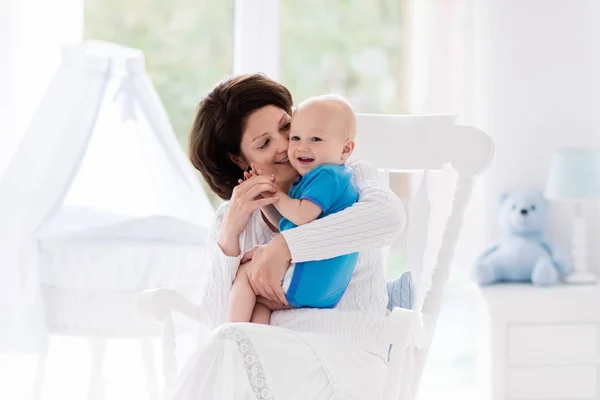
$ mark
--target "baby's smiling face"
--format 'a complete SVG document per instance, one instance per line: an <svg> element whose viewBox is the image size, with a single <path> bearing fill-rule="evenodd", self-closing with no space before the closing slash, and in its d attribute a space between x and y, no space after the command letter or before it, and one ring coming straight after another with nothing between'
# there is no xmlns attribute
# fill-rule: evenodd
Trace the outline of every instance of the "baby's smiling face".
<svg viewBox="0 0 600 400"><path fill-rule="evenodd" d="M354 145L355 117L351 108L344 102L334 97L321 96L302 103L295 111L292 117L288 155L290 162L295 169L302 175L323 164L343 164L352 152Z"/></svg>

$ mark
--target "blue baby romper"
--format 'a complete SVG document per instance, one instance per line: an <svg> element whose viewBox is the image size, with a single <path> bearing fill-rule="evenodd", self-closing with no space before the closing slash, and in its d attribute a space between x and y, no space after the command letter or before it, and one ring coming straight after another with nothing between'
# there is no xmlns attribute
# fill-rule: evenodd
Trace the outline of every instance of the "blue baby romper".
<svg viewBox="0 0 600 400"><path fill-rule="evenodd" d="M293 268L293 272L289 286L285 285L287 301L294 307L333 308L340 300L349 283L357 261L358 253L353 253L329 259L297 263L288 272ZM292 185L289 195L294 199L306 199L318 205L322 210L319 219L347 208L358 201L358 190L352 183L352 170L344 165L325 164L315 168L300 178ZM284 218L280 221L279 228L282 231L296 227L294 223Z"/></svg>

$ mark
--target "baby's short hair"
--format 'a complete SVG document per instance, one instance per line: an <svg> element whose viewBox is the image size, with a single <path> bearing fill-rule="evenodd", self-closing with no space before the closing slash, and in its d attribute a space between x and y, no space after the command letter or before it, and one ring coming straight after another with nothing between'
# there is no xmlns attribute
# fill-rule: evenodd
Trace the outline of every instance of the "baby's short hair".
<svg viewBox="0 0 600 400"><path fill-rule="evenodd" d="M342 96L335 94L325 94L308 98L300 103L294 111L313 104L327 104L335 106L340 111L344 114L344 116L348 123L346 128L347 134L350 139L354 140L356 133L356 116L353 108L349 102Z"/></svg>

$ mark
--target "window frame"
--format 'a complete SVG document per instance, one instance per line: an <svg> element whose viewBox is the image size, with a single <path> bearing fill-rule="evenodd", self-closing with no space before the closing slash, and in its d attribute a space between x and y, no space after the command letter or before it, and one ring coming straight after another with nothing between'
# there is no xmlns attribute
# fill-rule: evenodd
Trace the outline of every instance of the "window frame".
<svg viewBox="0 0 600 400"><path fill-rule="evenodd" d="M279 14L280 0L236 0L234 6L234 37L233 60L233 71L234 75L249 73L262 72L274 80L279 80Z"/></svg>

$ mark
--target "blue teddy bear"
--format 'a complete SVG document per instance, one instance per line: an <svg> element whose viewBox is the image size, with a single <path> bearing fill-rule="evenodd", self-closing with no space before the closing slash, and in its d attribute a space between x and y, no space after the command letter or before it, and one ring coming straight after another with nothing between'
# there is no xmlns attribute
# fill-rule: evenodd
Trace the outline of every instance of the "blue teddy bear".
<svg viewBox="0 0 600 400"><path fill-rule="evenodd" d="M557 283L572 272L572 265L567 254L559 248L555 247L544 237L543 232L546 220L547 201L539 191L533 190L520 190L502 196L500 202L499 222L505 233L504 237L495 245L486 251L477 259L474 272L475 281L480 285L487 285L499 282L530 282L536 285L545 286Z"/></svg>

